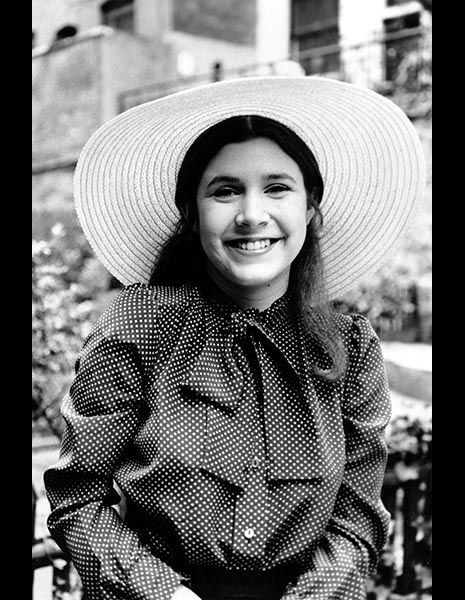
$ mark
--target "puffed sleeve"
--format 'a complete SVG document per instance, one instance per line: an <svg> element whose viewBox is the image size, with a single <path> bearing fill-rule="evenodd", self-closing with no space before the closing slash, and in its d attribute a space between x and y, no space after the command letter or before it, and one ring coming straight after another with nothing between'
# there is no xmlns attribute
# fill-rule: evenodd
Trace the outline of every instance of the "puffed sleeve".
<svg viewBox="0 0 465 600"><path fill-rule="evenodd" d="M307 569L292 586L288 587L284 596L286 600L296 599L319 600L362 600L366 599L365 582L376 565L379 552L385 544L388 530L389 516L381 502L380 497L387 456L385 432L391 413L391 408L387 377L379 340L368 320L356 314L352 319L352 329L347 341L349 362L343 384L341 403L345 434L346 456L344 476L326 532L316 545Z"/></svg>
<svg viewBox="0 0 465 600"><path fill-rule="evenodd" d="M146 286L136 285L124 289L99 320L85 343L76 364L75 378L62 404L62 410L65 426L59 460L44 473L45 488L51 507L48 525L51 535L63 550L69 554L81 578L89 600L169 600L181 579L180 575L149 552L140 542L137 535L122 520L113 505L119 502L119 496L113 486L113 474L137 428L144 395L145 371L149 369L156 345L156 299L152 290Z"/></svg>

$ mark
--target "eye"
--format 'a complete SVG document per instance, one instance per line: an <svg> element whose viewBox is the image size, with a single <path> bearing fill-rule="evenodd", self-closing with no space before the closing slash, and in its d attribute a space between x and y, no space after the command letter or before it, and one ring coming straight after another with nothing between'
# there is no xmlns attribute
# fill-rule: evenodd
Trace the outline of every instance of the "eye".
<svg viewBox="0 0 465 600"><path fill-rule="evenodd" d="M220 198L227 199L234 196L239 194L240 192L236 188L228 187L222 187L216 190L215 190L213 195L216 197Z"/></svg>
<svg viewBox="0 0 465 600"><path fill-rule="evenodd" d="M289 191L290 191L290 187L285 184L279 183L275 183L266 188L265 192L272 195L277 196L283 195Z"/></svg>

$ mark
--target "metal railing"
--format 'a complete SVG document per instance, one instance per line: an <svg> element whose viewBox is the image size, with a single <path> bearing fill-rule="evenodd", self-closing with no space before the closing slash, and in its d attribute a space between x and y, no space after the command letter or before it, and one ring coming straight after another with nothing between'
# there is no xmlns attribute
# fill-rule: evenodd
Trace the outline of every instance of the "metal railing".
<svg viewBox="0 0 465 600"><path fill-rule="evenodd" d="M69 557L64 553L50 536L46 536L39 538L35 538L35 532L37 501L37 496L33 485L32 488L32 582L31 598L34 600L34 577L36 570L48 567L52 567L52 581L50 595L51 600L85 600L85 595L83 594L79 578Z"/></svg>
<svg viewBox="0 0 465 600"><path fill-rule="evenodd" d="M258 75L279 75L291 64L300 65L303 74L327 76L351 82L360 82L383 93L391 93L401 86L406 91L417 93L431 87L431 29L422 26L388 33L359 43L339 43L302 50L297 50L282 60L263 63L256 63L228 69L216 61L209 72L190 77L166 80L122 91L118 97L118 110L121 112L139 104L185 89L224 79L237 78Z"/></svg>

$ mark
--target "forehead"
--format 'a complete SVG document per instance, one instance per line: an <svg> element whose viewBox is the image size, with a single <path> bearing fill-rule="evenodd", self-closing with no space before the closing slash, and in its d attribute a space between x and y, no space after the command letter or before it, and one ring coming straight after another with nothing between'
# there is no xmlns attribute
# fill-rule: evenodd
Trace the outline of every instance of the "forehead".
<svg viewBox="0 0 465 600"><path fill-rule="evenodd" d="M235 176L260 173L265 174L285 172L292 175L300 172L298 165L287 153L283 151L277 143L267 138L259 138L243 142L226 144L214 157L206 167L203 177L207 177L213 174L220 174Z"/></svg>

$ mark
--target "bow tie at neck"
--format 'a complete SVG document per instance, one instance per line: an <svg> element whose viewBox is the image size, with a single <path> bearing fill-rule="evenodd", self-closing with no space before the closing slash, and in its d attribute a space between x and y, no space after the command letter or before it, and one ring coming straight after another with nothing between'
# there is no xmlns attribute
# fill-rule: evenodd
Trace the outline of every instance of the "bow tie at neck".
<svg viewBox="0 0 465 600"><path fill-rule="evenodd" d="M274 333L278 327L289 322L289 299L286 294L263 312L255 308L241 309L220 291L216 289L210 290L206 307L205 332L205 339L203 347L195 362L182 381L182 386L196 396L226 408L232 409L236 408L242 397L244 378L237 360L239 347L248 337L268 346L284 361L285 368L290 370L298 377L295 361L291 360L276 341Z"/></svg>
<svg viewBox="0 0 465 600"><path fill-rule="evenodd" d="M258 317L259 314L257 309L246 309L246 310L234 312L230 315L229 321L222 326L222 331L230 337L238 341L245 338L249 329L255 329L263 334L263 335L268 336L267 332Z"/></svg>
<svg viewBox="0 0 465 600"><path fill-rule="evenodd" d="M265 426L269 445L269 478L274 479L289 478L301 479L302 475L295 467L295 453L302 457L302 464L307 465L305 477L320 475L321 464L314 458L320 456L320 441L315 423L319 420L315 389L311 379L301 329L292 312L289 298L286 294L263 312L253 308L240 309L228 298L218 291L207 297L203 306L204 318L203 344L199 352L192 360L181 382L182 392L188 400L211 405L203 468L210 474L242 487L253 441L247 437L242 415L250 384L250 369L256 370L260 380L258 396L264 407ZM279 441L284 430L292 442L283 447ZM222 449L228 448L235 461L225 461Z"/></svg>
<svg viewBox="0 0 465 600"><path fill-rule="evenodd" d="M251 307L245 309L240 307L228 296L217 287L211 280L208 279L201 284L201 292L207 302L212 308L222 322L223 330L231 332L238 338L242 338L249 327L255 327L263 332L268 329L268 333L276 327L289 315L290 309L290 293L287 292L277 299L267 308L261 311L257 308Z"/></svg>

